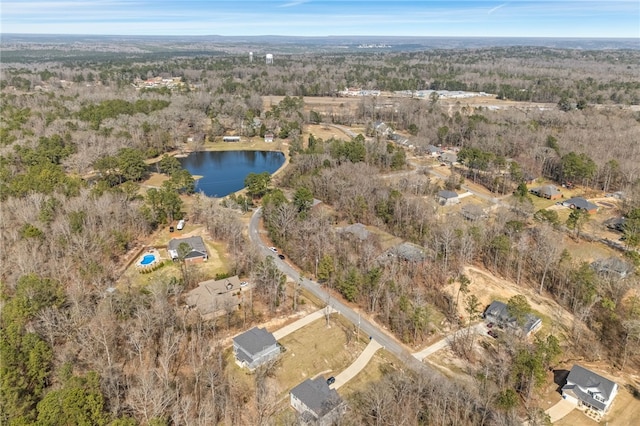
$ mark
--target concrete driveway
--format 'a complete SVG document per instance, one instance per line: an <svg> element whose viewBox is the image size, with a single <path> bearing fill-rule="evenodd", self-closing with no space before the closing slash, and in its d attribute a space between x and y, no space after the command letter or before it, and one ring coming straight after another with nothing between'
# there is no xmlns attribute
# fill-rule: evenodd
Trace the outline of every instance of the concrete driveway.
<svg viewBox="0 0 640 426"><path fill-rule="evenodd" d="M553 423L561 419L570 413L574 409L578 406L573 402L571 402L565 399L561 399L558 403L546 410L545 413L549 415L551 423Z"/></svg>
<svg viewBox="0 0 640 426"><path fill-rule="evenodd" d="M487 331L486 324L482 322L471 327L472 328L468 331L465 327L449 335L435 343L427 347L420 351L413 354L415 358L421 361L425 358L434 353L448 346L452 342L455 337L464 335L468 332L473 334L477 334L486 335Z"/></svg>
<svg viewBox="0 0 640 426"><path fill-rule="evenodd" d="M378 349L382 348L382 345L372 338L369 343L357 359L347 368L335 377L335 382L329 387L333 389L338 389L358 374L368 363Z"/></svg>
<svg viewBox="0 0 640 426"><path fill-rule="evenodd" d="M337 312L329 306L326 307L318 310L304 317L273 332L273 334L276 340L279 340L291 333L309 324L314 321L323 317L324 317L328 310L329 314Z"/></svg>

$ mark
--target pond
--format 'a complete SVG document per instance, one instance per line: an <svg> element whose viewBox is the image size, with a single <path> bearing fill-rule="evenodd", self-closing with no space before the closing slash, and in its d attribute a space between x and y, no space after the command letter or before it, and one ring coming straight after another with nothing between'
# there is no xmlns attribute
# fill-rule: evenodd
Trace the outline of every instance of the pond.
<svg viewBox="0 0 640 426"><path fill-rule="evenodd" d="M203 177L196 181L196 191L201 191L208 196L215 197L223 197L244 188L244 180L249 173L257 173L268 172L272 174L284 164L285 158L283 152L267 151L204 151L191 153L186 158L178 158L182 166L193 175Z"/></svg>

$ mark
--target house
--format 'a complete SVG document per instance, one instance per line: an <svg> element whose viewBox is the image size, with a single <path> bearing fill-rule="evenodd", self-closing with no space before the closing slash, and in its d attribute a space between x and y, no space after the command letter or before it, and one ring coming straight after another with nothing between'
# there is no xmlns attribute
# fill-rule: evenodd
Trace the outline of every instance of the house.
<svg viewBox="0 0 640 426"><path fill-rule="evenodd" d="M591 267L601 276L621 279L632 273L634 269L633 265L616 257L608 257L610 258L600 259L591 263Z"/></svg>
<svg viewBox="0 0 640 426"><path fill-rule="evenodd" d="M616 395L618 390L618 385L614 382L599 375L577 364L572 367L567 378L567 382L562 388L562 395L564 399L576 403L580 407L590 408L602 414L606 413L610 407L612 402Z"/></svg>
<svg viewBox="0 0 640 426"><path fill-rule="evenodd" d="M237 275L232 277L219 280L208 280L199 283L197 287L193 289L186 294L185 300L187 307L195 307L203 317L213 318L238 309L242 301L241 297L243 290L241 283ZM247 285L244 289L250 289Z"/></svg>
<svg viewBox="0 0 640 426"><path fill-rule="evenodd" d="M487 217L487 215L482 207L475 205L471 204L462 207L461 211L461 215L466 219L470 221L476 221Z"/></svg>
<svg viewBox="0 0 640 426"><path fill-rule="evenodd" d="M391 259L396 258L407 262L418 263L424 262L427 258L427 256L424 248L418 245L408 242L403 242L386 250L383 254L378 257L378 261L382 263L388 262Z"/></svg>
<svg viewBox="0 0 640 426"><path fill-rule="evenodd" d="M240 136L223 136L223 142L240 142L241 140Z"/></svg>
<svg viewBox="0 0 640 426"><path fill-rule="evenodd" d="M388 125L383 122L374 122L374 130L376 134L377 135L381 137L386 138L390 137L393 132L393 131Z"/></svg>
<svg viewBox="0 0 640 426"><path fill-rule="evenodd" d="M205 261L208 259L208 253L202 237L198 236L191 237L170 240L167 247L169 254L174 261L178 260L181 254L183 254L185 262L197 263ZM184 253L180 253L179 248L181 244L185 244L188 246L186 254Z"/></svg>
<svg viewBox="0 0 640 426"><path fill-rule="evenodd" d="M426 152L429 156L434 157L438 157L442 151L441 149L433 145L427 145L425 149Z"/></svg>
<svg viewBox="0 0 640 426"><path fill-rule="evenodd" d="M345 410L346 405L340 397L335 389L331 389L324 378L321 376L314 379L308 379L293 388L290 392L290 401L291 405L300 415L300 423L306 425L320 425L322 426L334 424Z"/></svg>
<svg viewBox="0 0 640 426"><path fill-rule="evenodd" d="M562 193L556 186L552 185L546 185L544 186L538 187L530 189L529 192L539 197L554 200L558 199L562 197Z"/></svg>
<svg viewBox="0 0 640 426"><path fill-rule="evenodd" d="M457 154L452 152L442 152L438 158L441 162L448 164L454 164L458 163L458 161Z"/></svg>
<svg viewBox="0 0 640 426"><path fill-rule="evenodd" d="M541 319L529 313L525 317L525 321L524 325L520 326L514 317L510 314L507 306L505 303L498 301L493 301L485 311L483 315L485 321L494 323L503 328L521 329L526 337L537 331L542 325Z"/></svg>
<svg viewBox="0 0 640 426"><path fill-rule="evenodd" d="M266 132L264 136L264 142L268 143L272 143L274 140L274 133L270 132Z"/></svg>
<svg viewBox="0 0 640 426"><path fill-rule="evenodd" d="M366 228L366 226L361 223L356 223L347 226L343 228L339 228L338 231L344 234L348 234L352 235L362 241L366 240L371 234Z"/></svg>
<svg viewBox="0 0 640 426"><path fill-rule="evenodd" d="M617 218L613 218L609 219L602 223L609 229L614 230L620 232L624 232L625 230L625 225L626 219L623 217L619 217Z"/></svg>
<svg viewBox="0 0 640 426"><path fill-rule="evenodd" d="M457 193L452 191L446 190L442 190L437 193L437 200L439 204L444 206L458 204L460 200Z"/></svg>
<svg viewBox="0 0 640 426"><path fill-rule="evenodd" d="M579 197L574 197L567 200L562 203L563 206L568 207L572 209L584 210L590 214L593 214L597 212L598 206L595 204L589 202L583 198Z"/></svg>
<svg viewBox="0 0 640 426"><path fill-rule="evenodd" d="M233 338L233 347L236 363L240 366L253 370L259 366L276 357L280 354L281 350L273 334L267 331L263 328L253 327L253 328Z"/></svg>

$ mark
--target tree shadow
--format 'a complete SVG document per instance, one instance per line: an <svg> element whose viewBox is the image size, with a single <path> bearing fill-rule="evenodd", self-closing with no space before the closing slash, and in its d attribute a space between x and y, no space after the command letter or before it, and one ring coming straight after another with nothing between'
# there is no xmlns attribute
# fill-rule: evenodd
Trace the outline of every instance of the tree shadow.
<svg viewBox="0 0 640 426"><path fill-rule="evenodd" d="M640 401L640 388L637 387L631 384L627 384L625 387L631 394L635 399L639 399Z"/></svg>
<svg viewBox="0 0 640 426"><path fill-rule="evenodd" d="M563 369L559 369L557 370L553 370L554 378L554 383L558 386L556 390L558 393L562 393L561 392L562 387L566 384L566 380L568 375L570 371L568 370Z"/></svg>

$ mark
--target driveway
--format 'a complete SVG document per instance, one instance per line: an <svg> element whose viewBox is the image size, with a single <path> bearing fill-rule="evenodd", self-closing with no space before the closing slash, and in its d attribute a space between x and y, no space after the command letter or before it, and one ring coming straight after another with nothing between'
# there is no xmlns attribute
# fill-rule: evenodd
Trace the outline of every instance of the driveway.
<svg viewBox="0 0 640 426"><path fill-rule="evenodd" d="M463 335L467 333L467 329L463 328L449 335L435 343L427 347L420 351L413 354L415 358L421 361L430 355L446 347L453 341L455 337ZM486 335L487 331L486 324L482 322L473 326L472 326L469 332L475 334L479 334Z"/></svg>
<svg viewBox="0 0 640 426"><path fill-rule="evenodd" d="M273 335L277 341L291 333L311 323L312 322L325 316L328 310L329 314L337 312L329 306L318 310L304 317L273 332Z"/></svg>
<svg viewBox="0 0 640 426"><path fill-rule="evenodd" d="M382 348L382 345L372 338L367 346L356 360L347 368L335 377L335 382L329 387L333 389L338 389L358 374L368 363L378 349Z"/></svg>
<svg viewBox="0 0 640 426"><path fill-rule="evenodd" d="M561 419L570 413L574 409L578 406L573 402L571 402L565 399L561 399L558 403L546 410L545 413L549 415L551 423L553 423Z"/></svg>

